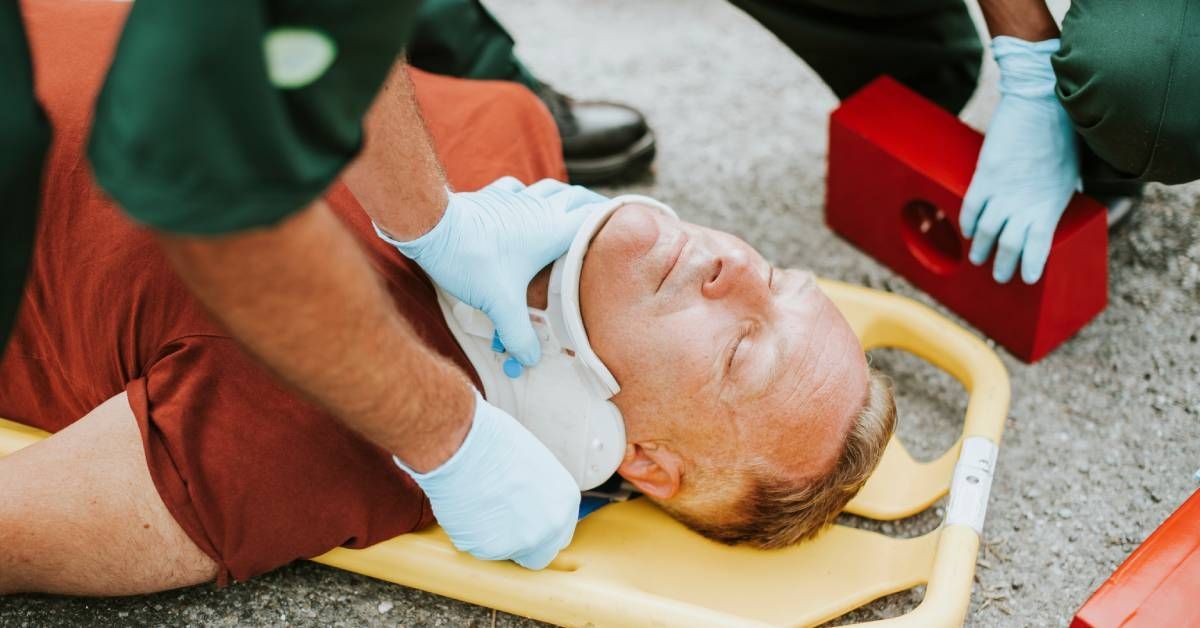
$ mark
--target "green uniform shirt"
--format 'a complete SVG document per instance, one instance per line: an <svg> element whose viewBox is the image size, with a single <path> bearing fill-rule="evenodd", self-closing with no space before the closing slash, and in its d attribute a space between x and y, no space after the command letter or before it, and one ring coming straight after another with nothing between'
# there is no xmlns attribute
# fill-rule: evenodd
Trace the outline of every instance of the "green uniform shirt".
<svg viewBox="0 0 1200 628"><path fill-rule="evenodd" d="M136 220L153 228L184 234L218 234L271 224L303 208L320 195L361 148L363 116L409 36L418 0L138 0L132 7L98 103L88 152L99 184ZM33 96L29 55L17 2L0 2L0 137L5 137L0 188L5 199L0 216L0 348L4 345L19 300L35 223L39 174L49 135L44 117Z"/></svg>
<svg viewBox="0 0 1200 628"><path fill-rule="evenodd" d="M99 182L135 220L156 228L186 234L215 234L270 224L302 208L319 195L358 151L362 141L361 120L384 78L398 56L411 24L416 2L389 0L260 1L236 0L139 0L133 6L98 104L89 153Z"/></svg>

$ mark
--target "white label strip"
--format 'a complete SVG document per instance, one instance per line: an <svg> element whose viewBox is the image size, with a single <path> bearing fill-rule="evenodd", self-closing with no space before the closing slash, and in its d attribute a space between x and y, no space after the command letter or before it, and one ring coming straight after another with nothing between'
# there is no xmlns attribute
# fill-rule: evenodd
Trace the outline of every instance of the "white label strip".
<svg viewBox="0 0 1200 628"><path fill-rule="evenodd" d="M997 446L987 438L976 436L965 439L954 471L946 517L944 525L967 525L981 535L982 533L998 450Z"/></svg>

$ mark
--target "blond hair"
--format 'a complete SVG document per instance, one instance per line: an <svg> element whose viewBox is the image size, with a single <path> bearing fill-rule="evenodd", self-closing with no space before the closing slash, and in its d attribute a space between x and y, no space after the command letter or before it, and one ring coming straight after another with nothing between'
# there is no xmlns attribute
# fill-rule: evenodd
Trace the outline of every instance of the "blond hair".
<svg viewBox="0 0 1200 628"><path fill-rule="evenodd" d="M660 506L693 530L711 539L728 544L746 543L762 548L781 548L812 537L832 523L848 502L858 493L878 464L895 429L896 411L891 380L880 371L870 367L868 389L863 407L849 430L842 449L831 471L816 479L798 483L778 477L767 464L747 464L743 480L732 505L730 517L713 517L712 509L690 507L685 510L661 501ZM720 494L728 491L730 482L722 489L703 482Z"/></svg>

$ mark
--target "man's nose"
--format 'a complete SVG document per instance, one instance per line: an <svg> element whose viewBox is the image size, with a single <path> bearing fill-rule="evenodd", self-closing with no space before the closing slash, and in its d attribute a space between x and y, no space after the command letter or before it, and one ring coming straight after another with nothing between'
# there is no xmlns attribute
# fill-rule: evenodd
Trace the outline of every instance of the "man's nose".
<svg viewBox="0 0 1200 628"><path fill-rule="evenodd" d="M766 278L750 256L740 251L732 251L715 256L712 274L703 286L703 294L708 298L714 299L731 298L744 300L749 304L757 303L770 297Z"/></svg>

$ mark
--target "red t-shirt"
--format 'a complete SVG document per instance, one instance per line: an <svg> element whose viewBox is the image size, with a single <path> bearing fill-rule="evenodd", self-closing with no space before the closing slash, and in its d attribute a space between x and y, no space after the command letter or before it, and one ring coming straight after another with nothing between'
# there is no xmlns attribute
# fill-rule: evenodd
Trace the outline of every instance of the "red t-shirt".
<svg viewBox="0 0 1200 628"><path fill-rule="evenodd" d="M125 391L143 434L148 465L163 501L197 545L222 565L221 582L249 577L298 558L317 555L339 545L361 547L429 524L428 504L413 482L390 462L390 457L278 382L253 360L211 319L174 274L149 233L128 221L102 194L91 177L85 150L92 107L129 5L112 2L49 2L29 0L22 4L32 49L38 95L54 126L54 141L47 162L34 262L15 329L0 364L0 416L54 432L70 424L115 394ZM564 178L561 150L553 120L535 97L518 85L437 77L413 70L418 99L452 186L472 190L510 174L528 183L545 177ZM475 376L443 320L430 283L422 273L374 235L368 219L348 189L339 182L326 196L331 207L362 243L397 306L427 344Z"/></svg>

